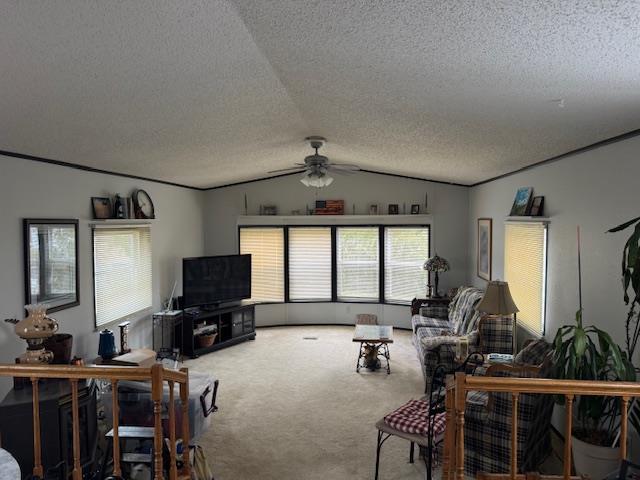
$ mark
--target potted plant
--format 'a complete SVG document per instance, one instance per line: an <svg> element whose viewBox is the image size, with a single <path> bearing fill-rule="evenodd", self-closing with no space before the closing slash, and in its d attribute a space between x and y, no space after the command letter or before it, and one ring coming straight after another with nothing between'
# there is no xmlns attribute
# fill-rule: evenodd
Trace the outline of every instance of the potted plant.
<svg viewBox="0 0 640 480"><path fill-rule="evenodd" d="M554 378L569 379L611 381L626 381L635 379L635 372L625 353L613 341L608 333L594 326L583 327L581 310L576 311L576 324L563 326L559 328L554 341ZM572 434L572 440L575 467L577 475L588 474L593 478L603 478L617 468L620 458L619 447L613 448L619 428L619 400L614 397L581 396L577 398L575 404L575 425ZM561 398L558 403L563 403L565 398Z"/></svg>
<svg viewBox="0 0 640 480"><path fill-rule="evenodd" d="M583 317L581 283L580 238L578 228L578 253L579 307L575 317L575 325L566 325L559 328L554 339L553 351L554 377L560 379L569 379L603 381L635 381L635 371L627 355L612 339L608 333L594 326L583 327ZM577 475L588 474L593 478L602 478L618 468L619 460L619 447L614 448L620 426L619 421L620 401L614 397L579 396L575 402L575 425L572 432L565 432L565 436L571 434L575 467ZM558 399L559 403L564 403L564 397Z"/></svg>

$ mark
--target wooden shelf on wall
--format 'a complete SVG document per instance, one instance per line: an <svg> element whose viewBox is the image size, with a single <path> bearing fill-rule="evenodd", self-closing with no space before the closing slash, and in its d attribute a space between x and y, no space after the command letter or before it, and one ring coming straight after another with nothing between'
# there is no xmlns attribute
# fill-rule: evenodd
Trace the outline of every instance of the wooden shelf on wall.
<svg viewBox="0 0 640 480"><path fill-rule="evenodd" d="M89 220L89 224L102 225L145 225L150 224L156 219L93 219Z"/></svg>
<svg viewBox="0 0 640 480"><path fill-rule="evenodd" d="M426 224L434 222L431 214L399 214L397 215L256 215L238 216L238 225L261 225L298 224L305 225L348 224Z"/></svg>
<svg viewBox="0 0 640 480"><path fill-rule="evenodd" d="M504 219L507 221L513 221L534 222L541 222L548 223L550 220L550 218L545 216L529 216L523 215L525 216L508 216Z"/></svg>

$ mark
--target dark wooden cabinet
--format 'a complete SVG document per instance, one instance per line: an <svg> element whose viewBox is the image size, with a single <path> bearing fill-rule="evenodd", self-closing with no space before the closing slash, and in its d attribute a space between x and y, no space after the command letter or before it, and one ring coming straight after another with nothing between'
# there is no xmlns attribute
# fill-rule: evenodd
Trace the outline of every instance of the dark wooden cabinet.
<svg viewBox="0 0 640 480"><path fill-rule="evenodd" d="M41 380L39 387L42 453L42 463L45 470L54 469L61 474L58 478L69 478L73 467L73 452L71 394L70 382L62 380ZM29 384L21 389L12 389L0 404L0 432L2 439L2 447L15 457L20 466L22 478L26 478L33 469L33 439L32 390ZM96 385L93 381L82 381L79 386L79 406L81 463L84 473L93 471L98 438L97 419Z"/></svg>
<svg viewBox="0 0 640 480"><path fill-rule="evenodd" d="M184 311L182 331L176 333L175 338L182 348L184 354L192 358L248 340L252 340L256 338L255 325L255 305L250 304L211 309L188 309ZM218 334L213 345L203 348L199 348L195 337L203 333L211 332L216 329Z"/></svg>

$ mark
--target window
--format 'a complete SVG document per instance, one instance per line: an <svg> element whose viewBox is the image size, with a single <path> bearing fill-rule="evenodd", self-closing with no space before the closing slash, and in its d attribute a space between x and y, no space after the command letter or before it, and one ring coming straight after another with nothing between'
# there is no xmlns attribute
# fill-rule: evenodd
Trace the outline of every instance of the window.
<svg viewBox="0 0 640 480"><path fill-rule="evenodd" d="M332 301L332 252L331 227L291 227L288 232L289 250L289 300L294 301L312 300L327 301Z"/></svg>
<svg viewBox="0 0 640 480"><path fill-rule="evenodd" d="M425 260L429 258L429 227L410 227L385 227L384 252L384 279L385 301L409 304L413 298L417 297L424 293L427 282L427 272L422 269Z"/></svg>
<svg viewBox="0 0 640 480"><path fill-rule="evenodd" d="M336 254L337 270L337 295L339 301L378 301L379 297L379 227L338 227L337 232L337 250Z"/></svg>
<svg viewBox="0 0 640 480"><path fill-rule="evenodd" d="M94 287L96 326L100 326L148 309L152 308L152 264L150 227L105 228L95 227L93 231Z"/></svg>
<svg viewBox="0 0 640 480"><path fill-rule="evenodd" d="M505 227L505 279L509 284L510 291L518 309L517 320L524 327L534 333L540 335L544 335L545 323L546 297L546 261L547 239L547 224L539 222L508 222Z"/></svg>
<svg viewBox="0 0 640 480"><path fill-rule="evenodd" d="M242 227L240 231L240 254L252 254L252 301L273 302L284 302L284 229L268 227Z"/></svg>

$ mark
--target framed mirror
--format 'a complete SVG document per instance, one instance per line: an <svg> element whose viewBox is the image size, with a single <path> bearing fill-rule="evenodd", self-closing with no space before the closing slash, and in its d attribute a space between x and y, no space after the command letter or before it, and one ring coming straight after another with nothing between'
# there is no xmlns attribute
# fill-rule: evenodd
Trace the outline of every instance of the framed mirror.
<svg viewBox="0 0 640 480"><path fill-rule="evenodd" d="M78 243L78 219L23 219L24 239L25 304L43 303L49 305L48 312L52 312L72 307L79 304Z"/></svg>

